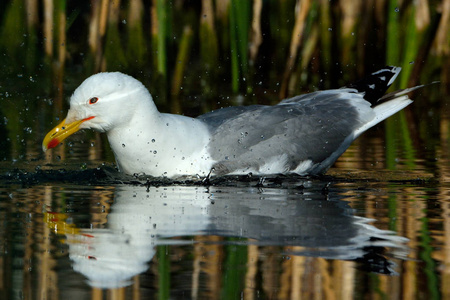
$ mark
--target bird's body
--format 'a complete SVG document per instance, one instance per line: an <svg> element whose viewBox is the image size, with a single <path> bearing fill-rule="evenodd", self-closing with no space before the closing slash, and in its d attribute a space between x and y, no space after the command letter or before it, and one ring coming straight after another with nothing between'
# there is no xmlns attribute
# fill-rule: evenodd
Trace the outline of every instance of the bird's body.
<svg viewBox="0 0 450 300"><path fill-rule="evenodd" d="M68 136L79 129L89 128L106 133L120 170L125 173L172 177L190 175L261 174L294 173L303 175L324 173L361 133L413 102L404 94L415 88L382 96L398 74L401 68L387 67L347 88L315 92L287 99L274 106L257 105L225 108L205 114L195 118L158 112L149 92L140 82L129 76L119 73L101 73L91 76L76 90L71 98L71 106L67 118L46 136L43 146L45 150L57 145Z"/></svg>

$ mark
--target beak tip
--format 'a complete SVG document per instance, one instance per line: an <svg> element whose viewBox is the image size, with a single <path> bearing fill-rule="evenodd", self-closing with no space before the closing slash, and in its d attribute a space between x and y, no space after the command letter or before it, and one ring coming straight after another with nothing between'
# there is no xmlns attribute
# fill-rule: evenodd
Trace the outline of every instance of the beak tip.
<svg viewBox="0 0 450 300"><path fill-rule="evenodd" d="M44 140L43 145L42 143L42 148L45 153L48 149L54 148L59 145L61 141L59 139L55 138L54 138L49 141Z"/></svg>

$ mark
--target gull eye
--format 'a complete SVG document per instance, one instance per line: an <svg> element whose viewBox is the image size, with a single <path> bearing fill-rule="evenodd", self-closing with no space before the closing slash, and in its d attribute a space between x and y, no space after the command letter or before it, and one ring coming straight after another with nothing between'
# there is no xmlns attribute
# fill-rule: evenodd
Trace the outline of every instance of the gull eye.
<svg viewBox="0 0 450 300"><path fill-rule="evenodd" d="M93 97L89 99L89 104L93 104L97 103L99 99L97 97Z"/></svg>

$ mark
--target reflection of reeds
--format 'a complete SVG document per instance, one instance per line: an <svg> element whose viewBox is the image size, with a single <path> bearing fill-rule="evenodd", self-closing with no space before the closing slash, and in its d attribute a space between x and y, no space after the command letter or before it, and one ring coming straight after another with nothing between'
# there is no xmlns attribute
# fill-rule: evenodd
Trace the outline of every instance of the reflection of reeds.
<svg viewBox="0 0 450 300"><path fill-rule="evenodd" d="M169 293L170 285L170 259L168 251L169 246L164 245L162 246L157 246L158 270L158 299L169 299L170 291Z"/></svg>
<svg viewBox="0 0 450 300"><path fill-rule="evenodd" d="M346 191L345 197L360 214L375 220L378 228L385 229L390 227L400 235L409 238L412 249L410 256L411 260L401 261L396 269L401 276L389 276L359 271L355 262L294 255L289 253L306 250L299 246L289 247L253 245L251 240L240 245L224 245L224 238L216 236L195 236L192 244L157 246L157 255L150 264L151 271L135 277L133 286L104 291L79 284L81 277L75 277L69 267L69 254L66 247L60 246L64 241L64 233L77 234L76 223L103 229L107 221L110 205L114 202L113 189L105 186L88 189L61 186L3 187L1 191L10 194L1 202L0 219L0 234L5 252L0 258L0 275L3 280L2 295L10 295L18 290L26 297L36 295L48 299L71 298L82 293L91 293L91 299L128 299L132 291L135 295L141 291L142 297L166 299L183 296L195 299L234 299L238 298L253 299L340 299L378 298L382 295L390 295L394 298L414 299L418 298L435 299L449 295L448 283L450 228L449 192L445 185L437 189L419 185L376 183L366 192L359 188L365 184L359 183L339 182L339 191ZM442 181L448 180L450 170L446 164L437 164ZM447 129L442 135L442 155L447 155L449 135ZM395 222L390 222L389 210L395 210ZM71 284L76 285L76 289L64 289ZM43 214L43 208L52 210ZM448 120L442 123L448 128ZM391 207L389 202L397 203Z"/></svg>

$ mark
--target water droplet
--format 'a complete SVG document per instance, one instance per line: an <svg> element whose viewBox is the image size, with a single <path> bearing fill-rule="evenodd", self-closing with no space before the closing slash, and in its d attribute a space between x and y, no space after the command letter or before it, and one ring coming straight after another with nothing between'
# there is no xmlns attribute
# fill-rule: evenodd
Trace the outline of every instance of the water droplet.
<svg viewBox="0 0 450 300"><path fill-rule="evenodd" d="M154 149L153 154L157 154L157 151L155 150Z"/></svg>
<svg viewBox="0 0 450 300"><path fill-rule="evenodd" d="M399 12L400 11L399 7L396 7L395 10L395 12Z"/></svg>
<svg viewBox="0 0 450 300"><path fill-rule="evenodd" d="M152 143L156 143L154 142L157 140L153 139L151 141Z"/></svg>
<svg viewBox="0 0 450 300"><path fill-rule="evenodd" d="M328 28L328 31L332 31L332 28Z"/></svg>
<svg viewBox="0 0 450 300"><path fill-rule="evenodd" d="M31 134L32 132L32 128L30 127L26 127L23 129L27 132L25 133Z"/></svg>
<svg viewBox="0 0 450 300"><path fill-rule="evenodd" d="M409 64L411 64L411 65L415 63L414 61L410 61Z"/></svg>
<svg viewBox="0 0 450 300"><path fill-rule="evenodd" d="M122 21L123 24L127 24L126 20L125 19L123 20Z"/></svg>
<svg viewBox="0 0 450 300"><path fill-rule="evenodd" d="M125 148L125 144L122 144L122 147Z"/></svg>

